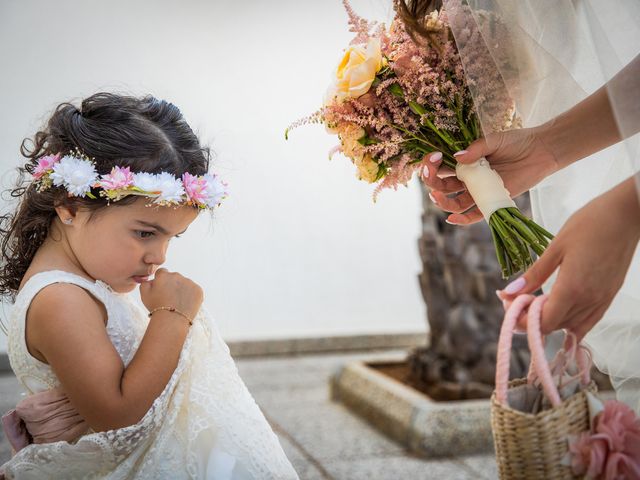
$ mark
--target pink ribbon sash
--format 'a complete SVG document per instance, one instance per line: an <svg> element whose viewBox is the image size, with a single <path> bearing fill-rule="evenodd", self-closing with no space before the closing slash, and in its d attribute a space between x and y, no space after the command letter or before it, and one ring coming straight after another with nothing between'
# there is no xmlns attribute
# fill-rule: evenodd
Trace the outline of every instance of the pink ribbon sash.
<svg viewBox="0 0 640 480"><path fill-rule="evenodd" d="M37 393L25 398L18 403L15 409L11 410L2 416L2 423L5 434L15 453L19 452L23 448L32 443L39 444L60 441L73 441L90 430L88 425L72 405L60 386L49 390Z"/></svg>

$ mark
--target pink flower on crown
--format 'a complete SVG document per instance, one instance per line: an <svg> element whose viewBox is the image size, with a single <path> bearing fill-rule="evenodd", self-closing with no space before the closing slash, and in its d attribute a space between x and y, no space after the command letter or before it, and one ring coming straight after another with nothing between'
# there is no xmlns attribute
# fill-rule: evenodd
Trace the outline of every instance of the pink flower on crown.
<svg viewBox="0 0 640 480"><path fill-rule="evenodd" d="M33 176L35 179L39 179L49 171L53 169L53 165L60 160L60 154L55 155L49 155L42 157L38 160L38 164L33 172Z"/></svg>
<svg viewBox="0 0 640 480"><path fill-rule="evenodd" d="M185 172L182 177L182 181L188 198L191 202L198 204L205 204L208 197L207 190L208 185L206 179L203 177L195 176Z"/></svg>
<svg viewBox="0 0 640 480"><path fill-rule="evenodd" d="M98 183L98 185L106 190L111 190L124 189L132 185L134 180L133 174L130 170L130 167L122 167L114 166L108 175L102 175L101 179Z"/></svg>

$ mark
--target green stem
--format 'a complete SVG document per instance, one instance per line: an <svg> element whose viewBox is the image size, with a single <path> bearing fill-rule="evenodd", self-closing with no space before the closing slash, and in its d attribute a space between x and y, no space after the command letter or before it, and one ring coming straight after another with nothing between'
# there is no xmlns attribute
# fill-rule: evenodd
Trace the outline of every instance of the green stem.
<svg viewBox="0 0 640 480"><path fill-rule="evenodd" d="M519 246L514 242L507 226L502 221L499 215L493 214L490 216L490 221L493 221L497 232L503 243L511 263L516 267L516 271L520 269L522 262L521 254Z"/></svg>
<svg viewBox="0 0 640 480"><path fill-rule="evenodd" d="M508 273L508 263L504 257L504 247L501 241L494 228L490 222L489 226L491 234L493 239L495 252L501 268L503 278L506 278Z"/></svg>
<svg viewBox="0 0 640 480"><path fill-rule="evenodd" d="M547 238L551 240L554 238L554 235L549 232L545 229L532 220L522 214L518 209L513 207L509 207L508 209L512 214L520 219L527 224L527 226L533 230L535 230L542 235Z"/></svg>
<svg viewBox="0 0 640 480"><path fill-rule="evenodd" d="M507 208L501 208L495 212L500 215L503 220L519 233L522 238L525 242L529 244L536 250L536 245L540 250L541 246L538 238L523 224L521 220L513 216L512 213L507 210Z"/></svg>

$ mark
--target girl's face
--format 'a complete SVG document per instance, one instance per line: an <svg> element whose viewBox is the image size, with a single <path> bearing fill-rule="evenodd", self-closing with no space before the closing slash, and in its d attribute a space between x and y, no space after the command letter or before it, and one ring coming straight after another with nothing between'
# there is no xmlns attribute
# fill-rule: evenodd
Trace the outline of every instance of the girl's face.
<svg viewBox="0 0 640 480"><path fill-rule="evenodd" d="M182 205L178 207L162 206L145 206L151 201L147 198L139 198L135 203L124 206L111 205L100 211L89 221L89 212L85 210L78 210L71 225L62 225L70 248L76 261L92 278L104 281L116 292L125 293L131 291L146 277L153 274L165 262L167 250L171 240L184 232L197 216L197 211L193 207Z"/></svg>

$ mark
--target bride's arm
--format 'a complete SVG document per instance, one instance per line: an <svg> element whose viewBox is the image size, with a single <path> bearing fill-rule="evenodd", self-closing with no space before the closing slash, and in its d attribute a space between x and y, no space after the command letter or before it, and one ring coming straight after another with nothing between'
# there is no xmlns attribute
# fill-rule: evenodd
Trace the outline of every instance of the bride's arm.
<svg viewBox="0 0 640 480"><path fill-rule="evenodd" d="M633 60L605 85L569 110L541 126L537 128L541 139L553 153L561 168L601 150L620 141L626 137L630 136L640 131L640 116L636 112L638 122L632 125L625 124L626 131L621 132L618 125L608 92L610 88L618 92L625 92L629 106L640 110L640 55ZM615 103L620 103L620 99L616 99Z"/></svg>

